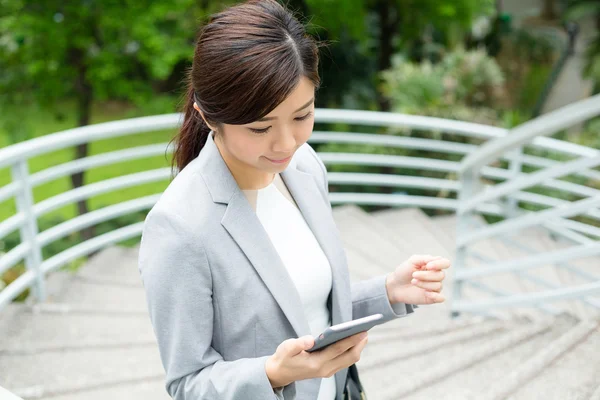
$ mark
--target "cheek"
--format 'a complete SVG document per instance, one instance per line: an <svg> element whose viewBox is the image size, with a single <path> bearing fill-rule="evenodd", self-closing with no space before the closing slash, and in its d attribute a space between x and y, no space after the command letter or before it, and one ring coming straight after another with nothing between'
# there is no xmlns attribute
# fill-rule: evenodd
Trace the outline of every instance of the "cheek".
<svg viewBox="0 0 600 400"><path fill-rule="evenodd" d="M310 121L312 122L307 122L303 124L298 129L296 132L296 136L297 146L298 148L302 145L308 141L312 134L314 126L314 122Z"/></svg>
<svg viewBox="0 0 600 400"><path fill-rule="evenodd" d="M266 154L267 150L262 142L258 140L240 140L236 145L237 156L247 162L252 163L254 162L264 154Z"/></svg>
<svg viewBox="0 0 600 400"><path fill-rule="evenodd" d="M303 143L307 141L310 137L314 128L314 120L311 120L311 122L307 122L300 128L301 140L299 140Z"/></svg>

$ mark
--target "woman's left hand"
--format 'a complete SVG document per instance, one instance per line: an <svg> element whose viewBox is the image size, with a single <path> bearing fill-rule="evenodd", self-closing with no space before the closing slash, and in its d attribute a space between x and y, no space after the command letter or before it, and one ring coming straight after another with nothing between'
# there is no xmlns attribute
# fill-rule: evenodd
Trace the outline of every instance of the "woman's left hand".
<svg viewBox="0 0 600 400"><path fill-rule="evenodd" d="M445 277L445 269L449 268L451 264L449 260L440 256L422 255L413 255L397 267L394 272L390 273L386 280L386 284L387 292L390 303L423 304L442 303L446 298L440 293L443 287L442 282Z"/></svg>

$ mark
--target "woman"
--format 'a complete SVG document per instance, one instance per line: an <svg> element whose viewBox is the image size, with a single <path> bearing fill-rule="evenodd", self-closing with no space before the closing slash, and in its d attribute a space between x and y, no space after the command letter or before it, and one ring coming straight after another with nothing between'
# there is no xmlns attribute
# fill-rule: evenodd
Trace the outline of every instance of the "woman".
<svg viewBox="0 0 600 400"><path fill-rule="evenodd" d="M190 76L184 120L176 141L174 160L180 170L146 218L139 255L139 269L146 293L147 303L166 376L166 390L173 399L298 399L341 400L349 366L357 361L367 341L366 334L355 335L315 352L306 352L314 343L313 337L331 325L377 313L383 314L386 321L411 314L418 305L442 302L441 285L449 260L431 256L413 256L390 273L351 285L344 250L331 213L325 167L307 141L313 131L314 97L319 85L317 44L290 12L273 0L264 0L235 5L213 16L199 34ZM410 282L414 271L419 280Z"/></svg>

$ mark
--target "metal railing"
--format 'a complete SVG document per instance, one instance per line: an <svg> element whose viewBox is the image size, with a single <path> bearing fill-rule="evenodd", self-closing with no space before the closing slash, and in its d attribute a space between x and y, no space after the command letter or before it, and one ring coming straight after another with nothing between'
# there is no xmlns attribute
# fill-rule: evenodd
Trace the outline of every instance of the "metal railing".
<svg viewBox="0 0 600 400"><path fill-rule="evenodd" d="M326 165L344 164L408 168L441 172L443 178L368 173L328 172L329 184L446 190L455 196L447 198L401 194L332 192L329 196L332 204L348 203L370 205L409 206L453 211L459 214L461 227L458 231L457 259L453 263L457 284L452 310L477 312L483 308L461 299L460 286L469 284L498 295L499 291L481 284L464 265L467 248L476 237L469 236L464 227L469 216L477 213L504 217L520 213L515 201L541 206L555 207L559 212L550 220L523 214L514 218L524 224L538 223L588 247L576 254L582 254L597 243L588 236L600 236L600 231L597 227L566 219L569 214L565 209L587 210L585 215L600 221L596 200L600 191L587 186L559 180L559 168L567 168L577 176L600 181L600 172L592 168L596 163L586 159L600 157L598 150L550 138L533 136L547 132L539 130L538 122L532 121L510 132L506 129L478 124L430 117L368 111L317 109L314 114L317 123L345 123L353 125L413 129L449 133L459 137L482 139L490 142L481 147L468 143L371 133L314 131L308 143L353 143L438 152L461 157L463 161L452 161L394 155L324 152L317 153ZM82 242L47 259L42 258L42 248L71 233L110 219L151 208L159 198L160 193L118 203L73 218L39 233L38 219L56 209L94 196L148 183L167 181L171 175L170 167L129 174L85 185L35 203L32 195L34 187L74 173L125 161L171 153L172 149L164 143L141 146L95 155L54 166L33 174L29 173L29 161L35 157L79 144L179 127L182 114L168 114L110 122L72 129L16 144L0 150L0 169L11 168L12 182L0 188L0 203L15 198L17 213L0 223L0 240L15 231L19 231L20 243L0 257L0 274L23 261L27 271L0 292L0 310L29 287L37 301L45 300L45 280L47 275L74 260L115 243L142 235L143 222L134 223ZM568 121L582 120L591 116L599 109L599 98L594 98L541 118L556 125L547 131L557 132ZM583 161L563 162L512 150L526 142L514 139L525 136L531 141L530 147L572 157L583 157ZM573 204L551 196L532 193L521 190L534 183L557 192L592 198L584 203ZM505 182L494 186L493 192L482 191L490 185L475 184L479 178ZM510 163L509 169L486 165L492 156ZM526 175L519 172L524 166L545 169L540 173ZM581 287L577 295L584 296L597 290L593 287ZM485 235L495 235L505 232L494 225ZM505 196L514 203L511 209L502 200ZM509 264L511 271L520 268L519 264ZM488 307L500 306L500 300ZM496 269L486 271L492 275Z"/></svg>
<svg viewBox="0 0 600 400"><path fill-rule="evenodd" d="M588 177L598 181L598 171L592 169L600 165L600 150L591 149L570 154L578 157L568 161L552 164L532 173L521 173L524 146L575 125L600 115L600 95L567 106L525 123L513 129L506 137L489 141L462 161L459 170L461 187L458 215L455 263L461 267L453 272L453 292L451 309L455 316L462 311L474 312L503 307L536 305L541 308L548 302L573 298L580 299L590 306L600 309L600 300L591 297L600 294L600 262L597 266L595 274L581 271L569 264L575 259L600 255L600 228L567 219L581 214L600 222L600 190L581 186L557 179L565 176L584 173ZM461 292L464 284L475 279L510 272L522 275L529 270L548 265L567 269L587 282L566 288L543 283L547 290L532 293L508 295L482 300L461 300ZM534 226L540 226L576 244L568 248L531 254L517 259L494 262L485 267L465 268L469 245L489 237L504 237ZM574 201L554 199L545 203L550 208L539 211L531 212L518 208L514 201L505 210L504 220L488 226L473 226L473 217L481 204L509 200L525 200L522 190L538 185L546 186L551 182L555 188L571 192L584 198ZM506 154L513 154L512 162L520 166L513 172L514 176L500 184L484 188L481 183L484 167Z"/></svg>

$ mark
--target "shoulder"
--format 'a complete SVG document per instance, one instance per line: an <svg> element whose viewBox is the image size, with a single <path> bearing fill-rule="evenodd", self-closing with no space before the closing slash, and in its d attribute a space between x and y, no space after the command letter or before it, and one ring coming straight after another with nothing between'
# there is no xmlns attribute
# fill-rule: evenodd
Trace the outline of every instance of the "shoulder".
<svg viewBox="0 0 600 400"><path fill-rule="evenodd" d="M185 168L173 178L167 187L161 194L157 201L148 213L146 219L146 223L152 219L169 221L170 224L178 227L180 231L184 231L188 238L193 233L194 236L199 235L199 230L193 228L206 216L212 212L209 206L214 204L211 198L202 176L192 169Z"/></svg>

